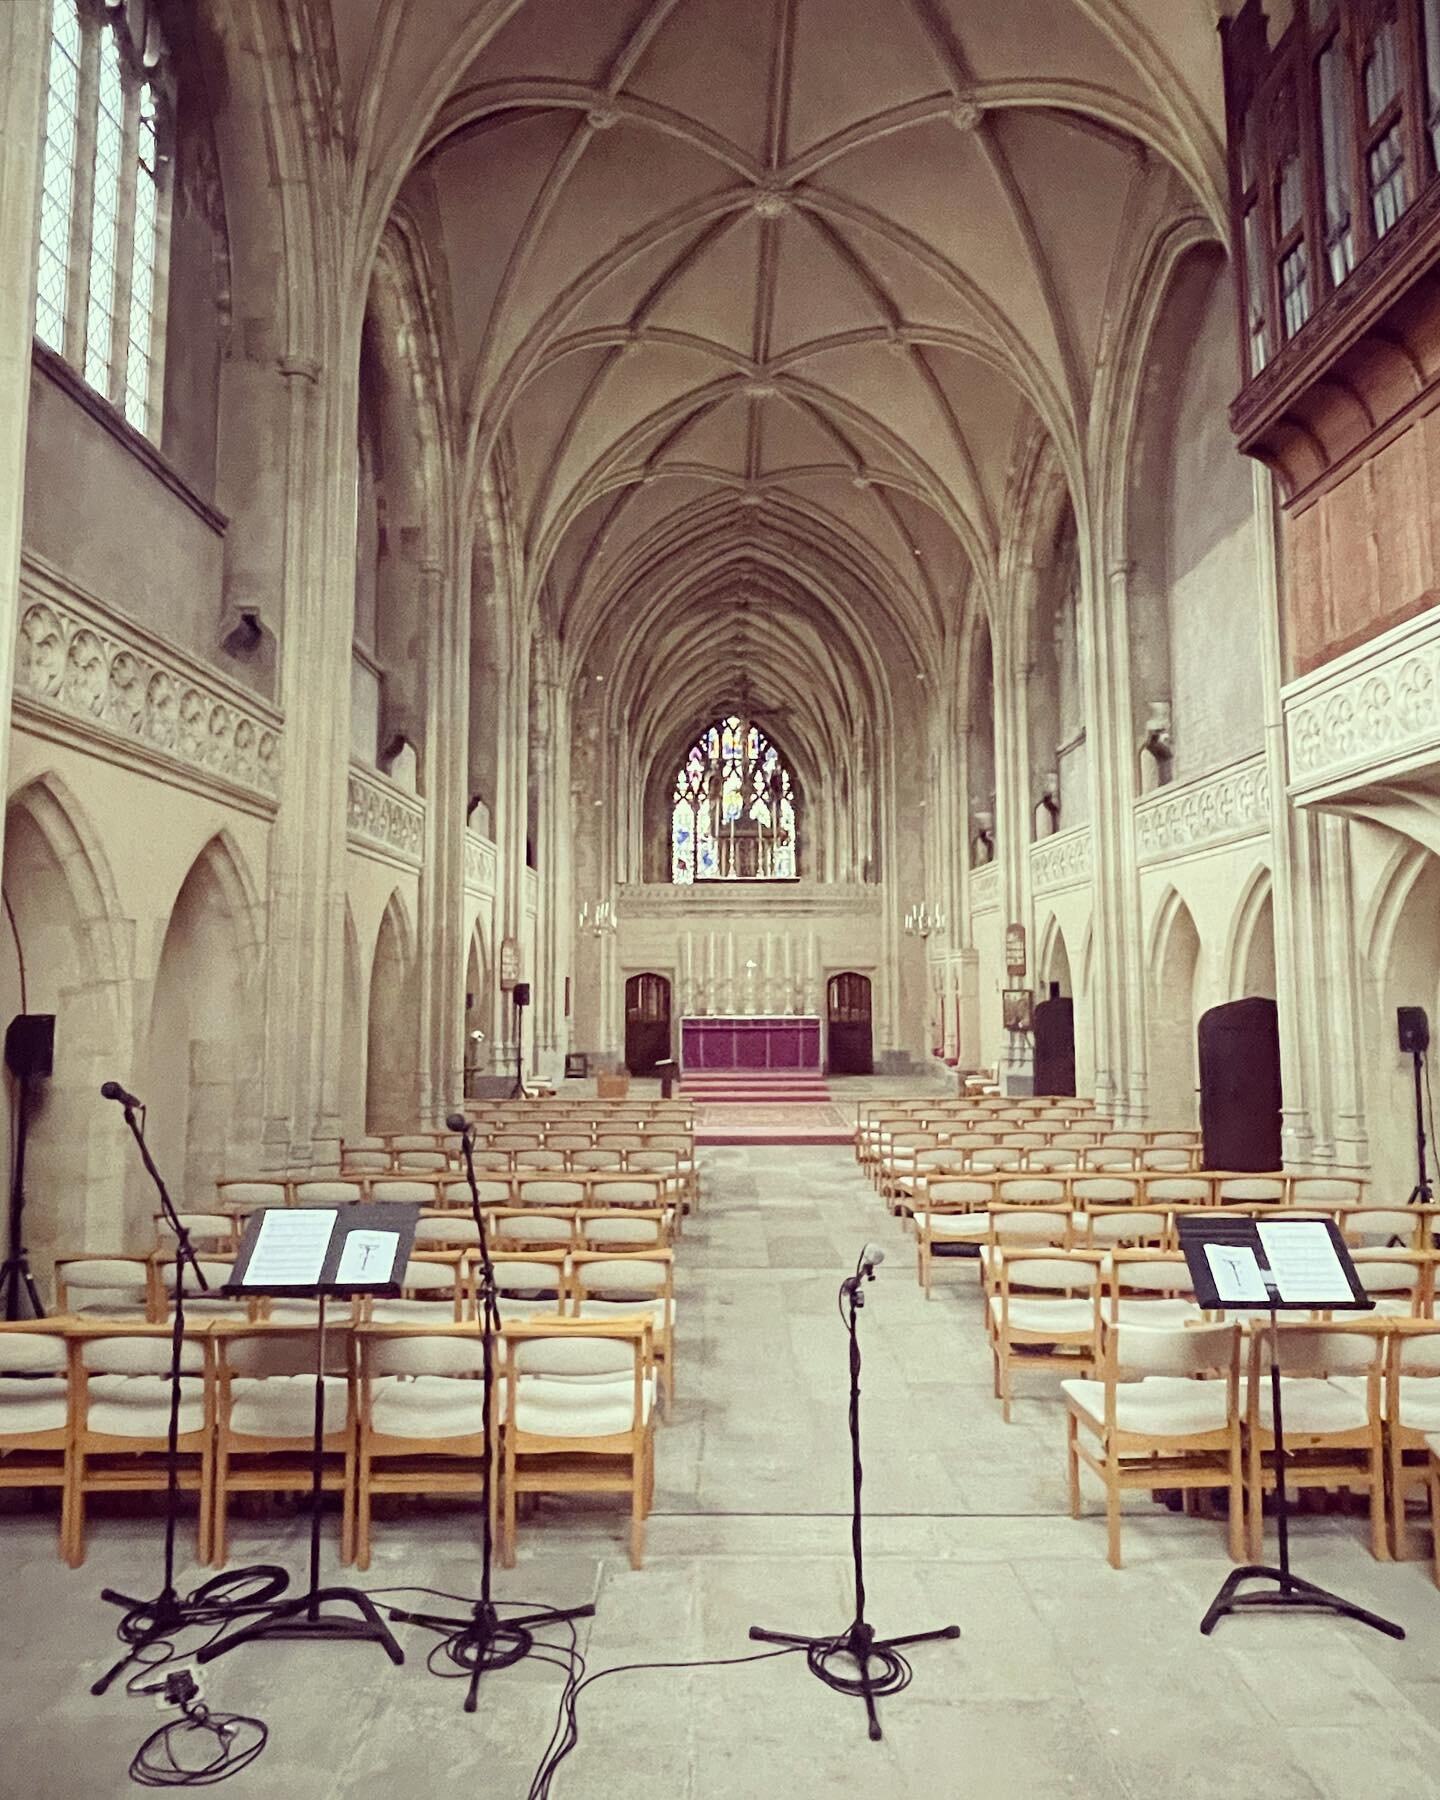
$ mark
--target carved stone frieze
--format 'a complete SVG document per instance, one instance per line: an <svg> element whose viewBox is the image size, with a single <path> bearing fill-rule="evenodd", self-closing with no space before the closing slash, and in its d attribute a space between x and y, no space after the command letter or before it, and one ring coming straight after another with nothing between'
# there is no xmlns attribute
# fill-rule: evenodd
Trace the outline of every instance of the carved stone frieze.
<svg viewBox="0 0 1440 1800"><path fill-rule="evenodd" d="M999 908L999 864L991 863L972 870L969 878L971 908L972 912L982 912Z"/></svg>
<svg viewBox="0 0 1440 1800"><path fill-rule="evenodd" d="M682 914L751 915L761 908L769 915L796 914L879 914L883 889L873 884L796 882L758 884L721 880L679 885L652 883L623 885L618 891L617 909L622 922L636 918L665 917Z"/></svg>
<svg viewBox="0 0 1440 1800"><path fill-rule="evenodd" d="M423 855L425 813L423 802L356 764L351 765L347 791L347 829L350 842L358 848L375 850L419 868Z"/></svg>
<svg viewBox="0 0 1440 1800"><path fill-rule="evenodd" d="M190 772L274 800L279 787L280 717L217 673L152 640L148 634L93 603L48 584L41 596L27 579L18 631L15 676L16 700L72 726L97 749L119 755L158 756Z"/></svg>
<svg viewBox="0 0 1440 1800"><path fill-rule="evenodd" d="M492 894L496 891L497 868L497 851L494 842L477 832L466 830L464 847L464 880L466 889L481 894Z"/></svg>
<svg viewBox="0 0 1440 1800"><path fill-rule="evenodd" d="M1440 759L1440 616L1432 610L1315 672L1285 691L1284 708L1291 794L1298 800L1336 796L1353 787L1410 772Z"/></svg>
<svg viewBox="0 0 1440 1800"><path fill-rule="evenodd" d="M1269 778L1262 755L1198 780L1166 787L1146 796L1135 808L1136 858L1143 866L1267 832L1270 820Z"/></svg>
<svg viewBox="0 0 1440 1800"><path fill-rule="evenodd" d="M1088 827L1082 826L1040 840L1031 845L1030 856L1032 892L1036 895L1085 884L1091 877L1091 841Z"/></svg>

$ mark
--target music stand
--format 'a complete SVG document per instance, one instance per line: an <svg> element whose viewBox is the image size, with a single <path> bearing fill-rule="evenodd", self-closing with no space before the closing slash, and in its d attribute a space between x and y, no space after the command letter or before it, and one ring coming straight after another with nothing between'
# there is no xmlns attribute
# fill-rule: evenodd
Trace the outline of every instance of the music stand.
<svg viewBox="0 0 1440 1800"><path fill-rule="evenodd" d="M197 1652L197 1662L207 1662L242 1644L270 1638L308 1638L373 1641L381 1645L395 1664L405 1661L401 1648L368 1595L352 1586L320 1584L325 1419L326 1307L329 1298L352 1299L359 1295L397 1296L413 1245L420 1207L403 1203L349 1204L336 1208L266 1208L249 1219L226 1295L314 1298L317 1304L315 1394L311 1470L309 1581L306 1593L265 1608L259 1616ZM359 1616L351 1619L324 1609L351 1606Z"/></svg>
<svg viewBox="0 0 1440 1800"><path fill-rule="evenodd" d="M1280 1311L1364 1312L1374 1310L1335 1222L1329 1219L1231 1218L1188 1215L1179 1220L1179 1237L1199 1304L1208 1310L1269 1312L1270 1318L1270 1376L1276 1483L1276 1515L1279 1549L1279 1565L1247 1564L1229 1574L1201 1621L1200 1631L1208 1637L1222 1616L1244 1609L1304 1609L1326 1611L1355 1620L1398 1640L1406 1637L1403 1628L1294 1574L1291 1569L1281 1373L1276 1340ZM1250 1580L1274 1583L1274 1591L1240 1591Z"/></svg>

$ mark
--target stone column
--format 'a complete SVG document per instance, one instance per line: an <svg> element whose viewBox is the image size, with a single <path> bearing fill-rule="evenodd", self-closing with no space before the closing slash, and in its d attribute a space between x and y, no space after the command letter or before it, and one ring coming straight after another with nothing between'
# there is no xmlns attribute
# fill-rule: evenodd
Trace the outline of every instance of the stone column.
<svg viewBox="0 0 1440 1800"><path fill-rule="evenodd" d="M280 364L288 395L288 434L284 445L285 491L280 701L286 722L277 816L271 833L265 1000L265 1066L262 1155L266 1169L335 1166L339 1155L346 821L354 567L355 420L358 358L336 354L330 375L312 361L291 357Z"/></svg>
<svg viewBox="0 0 1440 1800"><path fill-rule="evenodd" d="M1092 526L1090 553L1080 556L1081 581L1077 620L1080 673L1090 754L1093 947L1091 1009L1095 1039L1095 1095L1098 1107L1124 1125L1143 1122L1147 1103L1144 1064L1144 979L1133 819L1136 786L1128 648L1128 565L1119 561L1105 568L1096 541L1102 535Z"/></svg>
<svg viewBox="0 0 1440 1800"><path fill-rule="evenodd" d="M438 1127L463 1096L464 1000L468 948L463 936L466 808L468 783L469 557L456 558L454 577L436 561L421 565L421 616L428 622L424 786L426 802L424 855L419 892L419 958L421 1042L419 1097L422 1120Z"/></svg>
<svg viewBox="0 0 1440 1800"><path fill-rule="evenodd" d="M1019 590L1007 595L1001 627L994 637L996 756L996 843L1003 921L1026 924L1028 953L1032 956L1029 887L1030 810L1028 691L1033 668L1028 659L1024 634L1036 580L1035 567L1028 565L1020 573ZM1002 1091L1015 1095L1033 1092L1033 1046L1028 1033L1007 1032L1002 1050L999 1077Z"/></svg>
<svg viewBox="0 0 1440 1800"><path fill-rule="evenodd" d="M510 938L523 949L526 931L525 888L528 788L530 631L527 625L511 618L501 641L496 700L498 712L495 837L497 846L497 928L500 941ZM496 1073L507 1074L515 1069L516 1045L515 1010L506 995L500 995L496 1030L492 1039ZM533 970L522 968L522 979L530 980Z"/></svg>
<svg viewBox="0 0 1440 1800"><path fill-rule="evenodd" d="M40 185L40 163L50 10L44 0L9 0L0 14L0 200L0 240L9 250L0 261L0 707L7 722L10 718L15 644L19 618L20 569L33 334ZM7 791L9 731L0 750L0 792Z"/></svg>

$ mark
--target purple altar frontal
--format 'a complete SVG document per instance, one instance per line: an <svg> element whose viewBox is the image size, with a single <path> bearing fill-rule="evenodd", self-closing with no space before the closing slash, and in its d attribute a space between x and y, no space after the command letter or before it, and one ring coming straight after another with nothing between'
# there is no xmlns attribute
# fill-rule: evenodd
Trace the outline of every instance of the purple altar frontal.
<svg viewBox="0 0 1440 1800"><path fill-rule="evenodd" d="M681 1069L686 1072L740 1070L819 1071L822 1064L821 1022L818 1017L776 1016L694 1017L681 1020Z"/></svg>

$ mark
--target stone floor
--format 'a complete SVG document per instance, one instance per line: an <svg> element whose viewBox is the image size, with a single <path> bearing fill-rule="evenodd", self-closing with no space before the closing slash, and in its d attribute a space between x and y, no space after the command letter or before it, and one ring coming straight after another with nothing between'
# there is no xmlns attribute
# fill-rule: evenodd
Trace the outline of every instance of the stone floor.
<svg viewBox="0 0 1440 1800"><path fill-rule="evenodd" d="M555 1800L596 1800L638 1789L651 1800L805 1800L844 1792L871 1800L1154 1795L1180 1800L1262 1793L1270 1800L1440 1795L1440 1601L1423 1564L1377 1565L1365 1550L1358 1521L1302 1520L1294 1553L1303 1572L1403 1622L1411 1636L1400 1646L1341 1620L1284 1617L1231 1620L1203 1641L1197 1619L1228 1567L1219 1528L1138 1505L1125 1527L1126 1569L1105 1565L1103 1520L1064 1516L1060 1416L1048 1377L1031 1378L1007 1428L990 1396L972 1274L949 1268L929 1306L916 1288L908 1245L839 1149L714 1149L705 1159L705 1207L682 1241L680 1401L659 1439L657 1496L644 1571L629 1571L615 1514L549 1515L522 1531L520 1566L499 1578L502 1597L599 1603L581 1639L592 1670L630 1661L744 1656L748 1625L838 1631L850 1617L844 1337L835 1312L835 1285L870 1236L889 1253L864 1315L869 1615L883 1631L960 1623L963 1639L916 1650L913 1687L883 1704L884 1743L866 1741L861 1704L825 1690L796 1659L707 1671L616 1674L581 1699L581 1744L554 1784ZM271 1745L226 1791L235 1796L396 1800L455 1788L522 1800L552 1724L559 1676L536 1662L490 1679L475 1719L462 1715L458 1690L425 1672L426 1635L407 1629L403 1670L369 1646L277 1644L242 1651L208 1670L208 1699L268 1721ZM159 1717L149 1702L86 1691L111 1652L111 1616L95 1597L103 1580L152 1589L156 1534L141 1525L100 1519L82 1572L57 1565L49 1523L39 1517L3 1520L5 1664L0 1690L0 1795L39 1800L97 1800L127 1793L127 1759ZM382 1525L371 1588L410 1581L472 1591L477 1563L464 1517L449 1514ZM300 1532L241 1525L234 1554L301 1564Z"/></svg>

